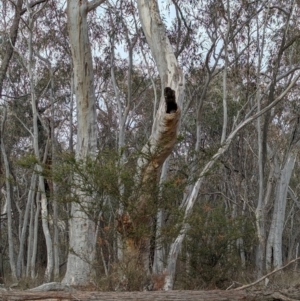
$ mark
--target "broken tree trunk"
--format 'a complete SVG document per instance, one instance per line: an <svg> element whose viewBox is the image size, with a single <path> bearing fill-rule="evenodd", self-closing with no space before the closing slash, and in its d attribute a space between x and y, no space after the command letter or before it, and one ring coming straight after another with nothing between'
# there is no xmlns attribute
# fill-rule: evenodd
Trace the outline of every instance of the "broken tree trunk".
<svg viewBox="0 0 300 301"><path fill-rule="evenodd" d="M118 230L124 238L124 255L135 261L146 271L149 269L150 243L150 238L153 234L152 220L156 213L150 205L154 195L158 183L158 179L163 163L172 151L175 144L180 122L181 108L184 95L184 78L167 36L166 31L160 16L157 0L138 0L138 8L141 24L152 54L158 69L161 81L161 97L159 106L153 123L151 135L142 150L138 162L138 172L136 178L136 184L139 188L141 192L137 199L133 200L136 204L135 211L130 214L126 213L121 216L118 221Z"/></svg>

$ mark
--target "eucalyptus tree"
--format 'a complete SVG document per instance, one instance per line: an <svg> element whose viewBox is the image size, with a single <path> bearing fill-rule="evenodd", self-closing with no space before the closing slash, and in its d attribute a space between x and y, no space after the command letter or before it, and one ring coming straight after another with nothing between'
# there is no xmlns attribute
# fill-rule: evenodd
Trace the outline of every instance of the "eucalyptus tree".
<svg viewBox="0 0 300 301"><path fill-rule="evenodd" d="M23 1L17 1L16 5L14 5L15 11L14 17L9 31L6 35L4 34L2 42L2 49L6 50L1 54L3 58L1 66L0 75L0 93L2 96L3 88L3 83L5 82L9 66L15 47L17 40L17 36L19 29L20 17L36 6L45 2L46 1L40 1L31 3L27 3L27 5L23 7ZM27 218L24 218L25 226L22 230L21 249L19 253L17 267L11 266L13 276L16 277L16 276L20 277L20 261L22 258L22 246L25 238L24 234L26 230L26 222ZM9 229L9 245L13 244L13 240ZM8 8L8 4L3 2L5 8L9 16ZM12 249L10 246L10 257L14 256L13 255ZM11 226L12 222L9 218L9 223L8 230ZM9 89L5 89L5 93L10 93ZM4 145L2 139L2 151L4 151ZM10 203L9 208L14 205ZM7 163L8 163L6 158L6 166L8 166ZM11 212L7 213L10 217ZM30 204L26 207L29 208ZM9 176L9 170L7 174ZM12 196L11 194L8 195ZM28 212L28 210L25 211ZM10 262L13 263L13 261Z"/></svg>
<svg viewBox="0 0 300 301"><path fill-rule="evenodd" d="M163 164L172 151L176 140L184 95L184 77L165 31L160 15L157 1L153 0L149 1L142 0L138 2L138 11L144 34L149 45L158 70L161 82L161 97L160 101L152 127L152 131L148 141L142 149L142 153L137 163L138 173L138 181L143 185L148 185L152 182L156 183ZM140 265L147 271L149 267L150 246L151 224L151 217L149 214L149 203L153 195L146 190L139 197L137 211L135 216L123 216L121 222L121 229L124 230L127 242L125 252L126 252L140 261ZM132 242L132 232L138 233L138 229L142 224L148 228L144 234L143 230Z"/></svg>
<svg viewBox="0 0 300 301"><path fill-rule="evenodd" d="M49 136L48 129L39 115L38 110L37 96L35 91L37 82L36 69L34 59L34 52L33 37L35 24L40 12L46 7L43 5L34 12L28 4L26 10L28 16L27 20L28 24L28 37L27 41L28 53L24 55L16 48L15 50L18 54L24 67L28 74L28 79L30 87L30 98L32 110L33 124L33 132L30 132L32 136L34 153L37 161L35 168L35 172L38 173L38 187L40 194L42 221L42 227L46 242L47 254L47 266L45 272L45 282L49 282L51 278L53 270L53 249L52 240L47 221L48 215L48 201L46 193L44 177L42 174L43 170L42 164L45 164L49 150L49 138L47 138L44 149L40 145L41 126ZM20 277L21 272L21 263L23 259L24 242L27 229L28 217L28 213L31 206L32 198L29 197L26 208L26 213L24 217L24 222L22 230L20 246L20 253L19 251L17 270ZM41 155L41 149L45 151ZM35 179L34 175L32 179Z"/></svg>
<svg viewBox="0 0 300 301"><path fill-rule="evenodd" d="M224 155L240 131L247 125L264 114L281 101L286 98L287 93L296 85L299 77L297 70L300 69L298 65L291 65L287 67L287 72L275 77L275 86L281 84L280 92L274 94L276 98L264 105L260 110L253 114L252 111L257 109L257 103L253 102L252 94L245 95L238 87L244 86L247 81L251 82L254 78L246 77L236 67L246 63L247 56L249 56L248 62L253 66L252 62L255 56L255 49L252 44L254 42L250 28L250 24L256 20L257 15L259 19L268 12L268 8L263 3L258 5L251 3L240 3L242 6L233 6L231 1L227 1L225 6L222 4L214 5L214 1L208 3L206 7L210 15L204 21L211 20L210 25L215 24L215 30L211 35L217 44L222 36L225 47L209 48L208 54L212 53L215 60L219 57L219 64L217 72L223 72L223 88L222 92L223 102L223 123L220 138L221 145L209 161L204 166L195 184L190 187L181 205L181 209L185 211L182 227L179 234L172 244L170 248L166 270L165 289L171 289L173 286L175 273L176 261L183 241L189 229L188 219L192 212L195 202L199 199L198 194L210 171L213 167ZM232 122L228 118L228 105L229 101L228 86L236 81L230 95L240 105L241 109L234 114ZM262 77L264 81L263 89L256 100L258 102L262 102L264 95L273 92L272 83L265 78L267 77ZM269 44L269 52L265 51L263 55L265 60L276 51L280 56L281 50L274 48ZM296 41L292 37L289 44L284 42L283 50L285 50ZM205 65L209 72L212 64L207 56ZM229 81L228 74L233 73L235 70L240 77L235 77L231 76ZM202 138L201 131L197 131L199 139L199 146ZM200 11L206 11L200 5L197 16L201 16ZM284 19L282 24L289 24L288 20ZM203 119L201 116L198 120L200 126ZM249 105L250 111L245 110ZM227 127L231 122L231 129ZM238 40L240 43L238 48L237 46ZM249 91L250 84L246 89ZM281 68L285 68L284 64ZM261 36L256 42L261 39Z"/></svg>
<svg viewBox="0 0 300 301"><path fill-rule="evenodd" d="M273 213L266 248L266 267L269 272L272 267L279 268L283 266L283 242L282 244L284 225L286 222L286 217L287 197L290 183L299 150L299 119L297 116L294 121L293 131L291 133L290 144L289 142L281 167L278 163L277 154L274 154L274 163L276 172L276 176L275 196Z"/></svg>
<svg viewBox="0 0 300 301"><path fill-rule="evenodd" d="M256 21L256 32L257 36L256 43L258 47L258 55L256 71L256 98L258 110L260 110L263 101L269 104L273 102L275 97L282 88L290 81L289 76L289 72L293 70L298 70L299 66L293 58L295 53L293 50L295 42L298 38L298 33L293 28L296 22L294 16L299 6L293 1L284 3L288 6L283 15L282 11L276 7L269 5L266 10L261 22L258 15ZM257 249L256 258L256 264L260 275L262 275L264 262L267 264L267 269L270 270L270 248L276 249L276 262L275 266L281 266L279 258L281 255L278 250L282 248L281 244L272 245L271 241L274 234L274 215L278 215L277 209L278 197L281 199L282 207L280 211L284 220L285 204L286 195L283 191L287 190L289 180L286 173L293 169L292 161L289 160L289 171L286 170L287 166L280 172L282 177L287 177L283 182L287 185L285 188L277 188L283 183L274 185L272 179L278 176L277 156L275 151L272 146L272 139L268 138L270 134L269 130L277 114L269 110L263 117L258 118L257 123L258 143L259 191L256 212L256 225L259 244ZM266 208L270 200L273 188L275 195L273 219L270 227L268 240L266 252L266 234L268 225ZM270 77L268 93L264 98L262 95L262 86L265 85L266 80L262 74L265 70ZM276 28L272 28L271 24L276 20L281 23L283 29L279 33ZM282 237L282 233L281 228L278 223L278 230L275 241L281 241ZM274 56L270 65L264 62L269 55ZM275 36L279 45L272 44ZM265 175L269 170L269 176ZM282 70L287 70L286 74ZM290 146L286 146L291 150Z"/></svg>
<svg viewBox="0 0 300 301"><path fill-rule="evenodd" d="M16 42L19 26L20 18L21 20L23 0L19 0L16 4L14 18L8 33L2 37L2 49L6 51L1 52L0 80L0 97L2 96L3 84L5 80L6 74L13 52L13 48ZM11 204L12 200L11 191L9 180L10 172L9 168L9 164L6 153L5 149L4 140L4 127L6 119L7 113L6 108L5 108L1 129L1 150L4 161L5 167L6 179L7 201L6 199L7 206L8 228L9 259L12 276L15 280L17 276L16 271L16 266L14 256L14 252L12 234Z"/></svg>
<svg viewBox="0 0 300 301"><path fill-rule="evenodd" d="M165 159L171 151L176 140L176 135L179 123L180 112L179 108L182 102L183 96L184 81L179 67L163 28L161 22L156 1L145 2L141 0L138 4L140 19L143 25L143 29L158 67L161 77L162 91L166 88L167 94L162 96L156 116L149 141L142 150L143 155L137 163L142 174L138 177L145 183L151 178L155 179ZM74 82L76 95L78 127L76 156L78 160L88 157L95 158L96 150L96 128L95 93L93 81L93 73L92 60L88 34L87 13L105 1L84 1L79 4L69 1L67 8L69 34L73 60L74 72ZM70 238L70 252L68 258L67 271L63 283L76 284L86 284L93 273L92 265L95 252L95 224L81 208L88 204L88 198L80 198L80 206L77 202L72 204L72 210ZM149 237L139 237L139 243L133 246L134 249L128 250L142 257L142 265L147 267L149 254ZM168 111L165 102L165 97L171 97L175 105L175 96L177 105L174 110ZM140 212L146 209L149 196L143 195L140 202ZM151 154L153 158L149 160L147 155ZM142 221L148 224L149 221Z"/></svg>
<svg viewBox="0 0 300 301"><path fill-rule="evenodd" d="M92 56L88 32L87 14L98 6L105 2L104 0L74 2L70 0L67 4L68 30L72 54L73 64L74 83L77 108L77 133L76 158L79 159L95 158L97 145L96 111ZM79 202L72 202L70 226L70 243L66 274L62 282L73 285L84 285L89 282L93 273L93 261L95 257L95 244L96 242L94 221L81 208L88 206L89 201L88 197L81 195L79 190Z"/></svg>
<svg viewBox="0 0 300 301"><path fill-rule="evenodd" d="M14 48L12 61L2 59L1 70L9 75L4 79L8 116L13 122L2 122L1 141L2 157L6 173L5 190L8 199L9 185L13 186L10 205L16 207L16 220L7 214L16 229L8 229L11 270L16 266L16 274L36 275L38 248L47 246L48 255L45 281L52 279L53 257L56 279L59 273L59 264L67 261L67 269L62 284L87 285L103 272L109 278L111 271L134 267L135 275L158 277L166 290L174 288L177 258L187 258L186 273L194 266L193 260L204 250L194 257L193 248L205 248L205 243L212 245L223 236L214 237L213 231L208 231L209 242L196 241L193 219L205 230L208 224L196 216L202 205L209 211L210 204L221 204L229 228L233 220L240 215L257 219L253 223L258 241L256 266L262 274L265 260L265 246L267 242L267 265L281 266L282 239L287 227L286 207L291 205L290 212L295 212L298 192L293 171L297 167L298 139L298 119L282 118L293 111L299 74L297 55L298 40L296 13L299 5L289 0L286 10L265 1L171 1L176 16L170 25L159 1L149 0L107 2L103 0L68 1L66 8L60 3L49 0L43 10L41 1L16 9L17 15L24 14L20 39L4 46L8 53ZM59 170L54 163L60 161L58 149L73 151L76 142L76 159L61 182L54 183L44 178L45 172ZM241 234L247 222L235 225L241 231L233 239L243 266L247 266L246 254L254 255L255 243ZM68 237L67 255L58 255L58 218L69 214L69 224L61 221L64 238ZM56 189L66 190L71 204L52 203ZM26 171L12 160L34 154L35 160ZM7 134L16 123L23 128L9 139ZM131 282L124 272L117 282ZM7 181L14 172L22 181ZM274 200L274 209L271 223L267 218ZM228 240L226 251L233 252L232 242ZM74 92L76 100L76 118L72 101ZM43 183L50 184L50 192L46 193ZM38 244L37 239L40 234L46 242ZM94 185L97 175L100 189ZM62 187L66 177L69 187ZM40 209L43 219L39 225ZM293 195L293 203L286 195ZM96 264L99 258L103 268ZM120 56L117 52L124 46ZM184 241L191 246L185 248ZM286 142L292 136L290 145Z"/></svg>
<svg viewBox="0 0 300 301"><path fill-rule="evenodd" d="M7 155L4 142L5 125L7 117L7 110L8 109L4 108L3 121L2 119L1 126L1 149L2 157L4 162L5 170L6 201L6 205L7 223L8 223L7 228L8 239L9 249L9 259L12 276L15 281L17 279L16 266L15 260L13 243L12 228L12 214L11 210L12 206L12 191L9 179L11 174Z"/></svg>

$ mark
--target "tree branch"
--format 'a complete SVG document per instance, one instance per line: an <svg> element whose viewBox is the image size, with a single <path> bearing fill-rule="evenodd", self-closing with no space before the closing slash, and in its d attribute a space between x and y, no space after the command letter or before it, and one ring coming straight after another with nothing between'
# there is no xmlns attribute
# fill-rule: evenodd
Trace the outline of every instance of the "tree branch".
<svg viewBox="0 0 300 301"><path fill-rule="evenodd" d="M270 276L281 270L282 270L291 264L295 262L300 259L300 257L298 257L293 260L292 260L285 265L281 267L276 269L260 278L254 282L251 283L247 285L244 285L238 288L234 289L232 289L236 291L245 289L255 285Z"/></svg>
<svg viewBox="0 0 300 301"><path fill-rule="evenodd" d="M107 0L91 0L93 1L89 1L87 7L87 12L91 11L92 10L93 10L106 1Z"/></svg>
<svg viewBox="0 0 300 301"><path fill-rule="evenodd" d="M48 1L49 0L39 0L35 2L29 4L29 7L32 8L35 6ZM20 15L23 15L27 10L27 8L25 8L21 10Z"/></svg>
<svg viewBox="0 0 300 301"><path fill-rule="evenodd" d="M19 26L19 24L21 16L20 12L22 7L23 1L24 0L18 0L16 5L15 6L15 13L12 25L10 29L9 37L9 41L5 42L2 46L2 49L5 49L5 53L0 66L0 97L2 94L3 84L9 64L13 53L13 49L16 42Z"/></svg>

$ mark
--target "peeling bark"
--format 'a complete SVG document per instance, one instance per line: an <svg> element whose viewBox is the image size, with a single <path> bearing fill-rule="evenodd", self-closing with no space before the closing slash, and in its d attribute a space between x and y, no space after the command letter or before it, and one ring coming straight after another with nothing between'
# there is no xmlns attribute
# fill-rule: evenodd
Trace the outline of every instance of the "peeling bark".
<svg viewBox="0 0 300 301"><path fill-rule="evenodd" d="M150 237L152 234L152 218L154 213L149 211L149 203L153 197L149 190L149 185L157 185L162 166L167 158L171 153L176 142L177 134L180 124L181 110L184 94L184 78L167 36L166 31L160 16L157 0L144 1L146 0L138 0L138 9L141 23L145 35L158 69L161 81L162 93L159 106L152 127L152 132L147 142L142 149L142 154L138 160L137 165L138 165L137 184L141 185L143 193L137 201L136 214L130 216L124 213L119 222L119 228L125 239L125 252L128 256L135 257L139 265L147 271L149 268L150 244ZM141 232L138 228L142 225L146 230Z"/></svg>

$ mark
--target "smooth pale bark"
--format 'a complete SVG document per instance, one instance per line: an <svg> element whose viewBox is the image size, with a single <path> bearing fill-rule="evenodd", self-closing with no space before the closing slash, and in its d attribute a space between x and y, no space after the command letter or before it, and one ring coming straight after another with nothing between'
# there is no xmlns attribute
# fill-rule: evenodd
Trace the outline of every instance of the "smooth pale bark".
<svg viewBox="0 0 300 301"><path fill-rule="evenodd" d="M156 0L137 0L140 20L142 24L142 27L148 43L151 49L152 56L154 57L159 73L163 90L167 86L175 90L176 101L181 108L184 96L184 79L182 71L179 66L168 38L166 34L166 30L160 15L157 2ZM162 116L160 115L165 115L164 104L164 99L162 95L160 102L159 109L156 116L156 120L153 125L152 133L155 131L157 124Z"/></svg>
<svg viewBox="0 0 300 301"><path fill-rule="evenodd" d="M11 194L10 179L10 171L9 164L5 148L3 136L4 134L4 128L6 120L7 115L7 111L6 107L4 107L3 111L3 118L1 124L1 134L0 132L1 137L0 138L2 158L3 158L5 170L5 175L6 197L6 203L7 225L8 238L9 252L9 260L12 276L15 281L17 278L16 270L16 266L14 256L14 245L12 233L12 220L11 205L12 199Z"/></svg>
<svg viewBox="0 0 300 301"><path fill-rule="evenodd" d="M162 242L160 240L161 233L161 229L163 225L163 213L162 209L159 209L159 210L156 217L156 223L155 244L154 256L153 265L153 272L157 274L163 274L164 268L164 263L163 265L164 259L164 251L162 246ZM169 156L164 163L162 169L160 180L160 186L163 184L166 179L169 165Z"/></svg>
<svg viewBox="0 0 300 301"><path fill-rule="evenodd" d="M47 197L46 197L44 177L43 176L39 176L39 189L41 192L41 210L42 224L43 232L45 237L47 252L47 266L45 271L44 282L49 282L51 279L54 265L53 258L53 247L52 240L48 224L48 206L47 208L48 202ZM41 173L43 169L38 166L39 173Z"/></svg>
<svg viewBox="0 0 300 301"><path fill-rule="evenodd" d="M182 71L179 66L168 38L166 34L166 30L161 19L158 7L157 0L152 0L148 1L142 0L137 1L139 14L142 27L148 43L151 49L152 56L154 57L160 75L162 90L160 104L153 123L151 136L146 144L142 149L142 153L146 154L147 156L141 156L138 161L138 167L142 172L143 182L154 172L157 173L161 168L164 162L172 150L176 141L177 132L179 127L179 121L181 112L181 108L184 96L184 79ZM166 106L163 92L165 87L169 87L175 91L176 103L178 104L178 108L176 112L170 114L166 113ZM151 160L146 158L151 153Z"/></svg>
<svg viewBox="0 0 300 301"><path fill-rule="evenodd" d="M59 277L59 229L57 224L58 220L58 215L57 192L57 187L55 182L53 182L52 196L53 208L53 241L54 263L54 278L56 281ZM51 132L51 146L52 168L54 164L55 166L56 160L55 141L54 130L55 132L54 123L54 95L53 97L54 85L53 72L50 66L51 78Z"/></svg>
<svg viewBox="0 0 300 301"><path fill-rule="evenodd" d="M288 214L287 213L286 222L289 218L290 220L290 224L291 230L289 234L288 256L287 260L289 261L293 258L297 258L298 256L298 245L297 238L300 233L300 230L298 226L296 221L297 215L297 209L300 208L300 204L298 201L297 196L290 186L289 186L288 190L288 194L289 196L294 202Z"/></svg>
<svg viewBox="0 0 300 301"><path fill-rule="evenodd" d="M274 207L273 215L267 243L266 256L266 267L269 272L272 268L278 268L282 267L282 237L284 225L287 196L288 188L290 180L295 164L297 156L298 149L293 149L287 154L287 159L281 172L276 187Z"/></svg>
<svg viewBox="0 0 300 301"><path fill-rule="evenodd" d="M51 278L53 270L53 246L51 237L48 225L48 207L47 209L48 202L45 189L44 177L42 174L43 170L42 163L45 163L48 153L48 147L49 141L47 141L43 158L41 158L40 153L39 136L38 119L42 124L42 121L38 113L37 108L37 101L35 93L35 77L33 73L34 69L33 58L33 35L35 19L33 14L29 7L27 7L28 12L30 15L28 27L29 29L28 45L29 55L27 69L29 76L30 81L31 97L31 102L33 118L33 147L35 156L38 162L35 167L35 170L38 174L38 185L41 197L41 202L42 224L43 231L46 243L47 253L47 264L44 277L44 282L49 282ZM44 131L46 128L44 125Z"/></svg>
<svg viewBox="0 0 300 301"><path fill-rule="evenodd" d="M26 273L26 277L29 277L30 273L30 260L32 256L33 245L34 231L34 202L31 202L30 213L30 220L28 230L27 249L27 260Z"/></svg>
<svg viewBox="0 0 300 301"><path fill-rule="evenodd" d="M46 243L47 253L47 264L44 276L44 282L50 282L53 270L53 246L51 237L48 225L48 201L46 195L44 176L42 175L43 169L41 164L36 164L35 169L38 175L38 185L40 193L41 211L42 223L42 227ZM43 160L41 160L40 156L38 139L39 135L38 124L38 117L36 101L33 83L32 85L32 100L33 122L33 127L34 131L33 138L34 153L38 161L41 161L41 163L45 163L48 153L49 138L46 144L46 147Z"/></svg>
<svg viewBox="0 0 300 301"><path fill-rule="evenodd" d="M255 212L256 220L256 228L258 240L258 244L256 252L256 266L258 270L258 277L263 272L265 260L266 250L266 233L265 222L266 206L269 202L273 190L275 173L275 167L276 163L269 162L271 166L267 182L267 186L265 190L265 194L263 200L258 202ZM262 189L261 187L258 189Z"/></svg>
<svg viewBox="0 0 300 301"><path fill-rule="evenodd" d="M87 15L88 11L94 8L104 1L99 1L91 3L85 0L79 1L73 1L69 0L67 6L68 28L69 35L72 54L74 78L74 85L76 97L77 109L77 120L78 124L77 131L76 159L94 158L96 154L97 142L97 137L95 96L93 80L93 73L92 58L88 34ZM76 285L87 285L94 273L93 263L95 255L95 241L96 229L95 224L82 209L89 207L89 198L83 195L80 191L76 191L79 203L72 203L70 225L70 242L66 273L62 282L65 284ZM75 181L78 180L75 174Z"/></svg>
<svg viewBox="0 0 300 301"><path fill-rule="evenodd" d="M36 195L36 207L34 220L33 239L33 245L32 254L30 262L30 276L33 280L34 279L36 275L35 271L37 252L38 234L39 217L40 213L40 201L39 203L40 197L40 193L39 191Z"/></svg>
<svg viewBox="0 0 300 301"><path fill-rule="evenodd" d="M33 201L35 188L36 188L37 175L34 173L31 178L31 182L26 205L24 215L22 228L21 232L20 241L19 252L17 262L17 277L21 277L22 270L21 272L22 261L24 256L24 245L26 237L27 231L28 220L30 211L31 205Z"/></svg>
<svg viewBox="0 0 300 301"><path fill-rule="evenodd" d="M59 233L57 223L58 218L58 214L57 210L58 210L56 198L56 184L53 180L52 185L51 195L53 210L53 244L54 266L54 279L58 279L59 275L59 248L58 237ZM54 124L54 86L54 71L49 60L50 59L45 58L39 54L37 55L47 67L49 71L50 77L50 89L51 111L51 119L50 123L51 133L51 167L55 164L56 160L55 149L55 138L54 133L55 129Z"/></svg>

